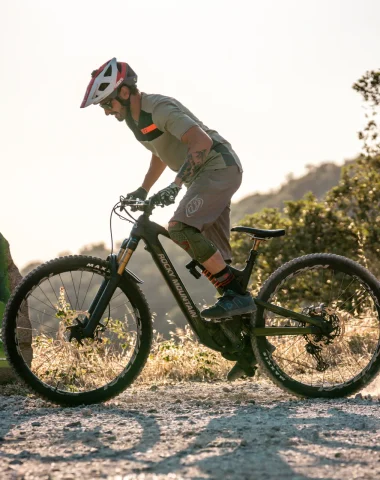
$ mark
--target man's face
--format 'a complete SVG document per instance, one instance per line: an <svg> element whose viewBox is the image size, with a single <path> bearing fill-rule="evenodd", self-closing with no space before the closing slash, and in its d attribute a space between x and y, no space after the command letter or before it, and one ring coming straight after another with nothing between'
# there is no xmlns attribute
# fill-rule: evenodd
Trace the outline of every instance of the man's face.
<svg viewBox="0 0 380 480"><path fill-rule="evenodd" d="M111 100L100 102L100 106L104 108L104 112L107 116L111 115L113 116L120 122L124 121L126 118L126 107L125 107L116 99L111 99Z"/></svg>

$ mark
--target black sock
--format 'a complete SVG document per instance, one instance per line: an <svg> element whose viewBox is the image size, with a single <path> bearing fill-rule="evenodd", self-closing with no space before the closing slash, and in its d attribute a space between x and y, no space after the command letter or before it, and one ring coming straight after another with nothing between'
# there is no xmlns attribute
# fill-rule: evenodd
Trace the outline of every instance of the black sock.
<svg viewBox="0 0 380 480"><path fill-rule="evenodd" d="M225 292L228 289L233 291L239 294L243 294L245 293L242 287L231 270L228 265L223 269L223 270L213 275L218 282L217 286L222 288Z"/></svg>

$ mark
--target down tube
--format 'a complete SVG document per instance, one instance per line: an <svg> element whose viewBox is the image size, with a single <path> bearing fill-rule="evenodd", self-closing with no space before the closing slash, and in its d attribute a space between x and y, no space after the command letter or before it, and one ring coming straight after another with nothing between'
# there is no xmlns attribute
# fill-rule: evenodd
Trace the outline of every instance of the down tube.
<svg viewBox="0 0 380 480"><path fill-rule="evenodd" d="M154 244L146 242L148 250L151 254L154 261L164 278L168 286L189 323L194 332L203 344L212 349L218 351L224 351L225 349L214 342L207 329L204 322L201 318L199 311L190 297L185 287L157 237L154 240Z"/></svg>

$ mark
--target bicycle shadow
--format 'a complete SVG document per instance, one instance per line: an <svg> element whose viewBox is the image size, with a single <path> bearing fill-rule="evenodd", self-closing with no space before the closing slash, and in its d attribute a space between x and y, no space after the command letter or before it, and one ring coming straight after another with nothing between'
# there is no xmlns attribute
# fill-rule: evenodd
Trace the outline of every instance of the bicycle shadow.
<svg viewBox="0 0 380 480"><path fill-rule="evenodd" d="M348 424L360 432L365 415L348 413L341 411L337 422L335 406L326 411L327 415L331 414L335 417L308 417L302 416L295 418L288 417L287 438L279 439L280 432L277 426L271 427L262 423L278 410L294 406L293 402L284 402L279 406L269 409L265 407L258 407L254 409L252 416L256 418L256 422L249 431L242 432L242 428L235 425L245 407L238 408L234 414L227 417L212 419L187 449L187 453L207 451L216 446L209 437L225 430L227 424L229 428L227 439L230 446L234 446L230 451L223 454L210 455L203 459L195 458L189 462L182 461L186 451L182 451L169 458L155 464L154 473L168 474L184 465L188 467L192 465L197 467L203 473L199 477L191 477L195 480L203 480L206 473L209 479L232 478L246 479L259 478L273 478L305 480L319 480L321 477L305 476L300 473L296 473L297 467L284 460L284 451L289 452L289 460L295 452L305 455L305 445L311 445L317 441L320 447L336 450L340 448L353 449L364 447L358 445L345 443L332 439L333 434ZM316 455L308 450L307 455L314 458L314 466L325 466L333 469L337 465L342 463L342 458L332 459L323 455ZM380 418L371 417L371 430L375 427L380 430ZM327 438L322 437L317 433L320 428L329 434ZM380 446L365 447L374 452L380 452ZM299 446L290 440L294 437L300 439ZM263 438L271 438L275 441L261 443ZM331 480L336 477L323 476L324 480ZM323 405L323 401L313 401L314 405L319 403Z"/></svg>
<svg viewBox="0 0 380 480"><path fill-rule="evenodd" d="M273 478L307 480L320 478L297 473L299 465L291 459L296 454L305 456L305 446L311 446L317 442L323 452L327 449L362 449L360 442L350 444L334 439L334 433L349 425L358 432L365 429L365 419L370 418L372 428L380 429L380 419L371 416L349 413L331 406L325 409L325 416L309 416L308 405L324 407L325 401L304 401L295 406L294 402L284 402L274 407L267 405L238 406L232 414L212 418L190 438L185 434L189 432L187 425L180 433L173 432L173 438L167 436L163 439L162 426L157 416L138 412L134 409L128 410L100 405L92 417L81 417L81 409L72 409L76 422L72 422L73 418L67 416L67 409L57 408L36 408L26 416L8 418L0 424L0 437L6 440L0 443L0 460L7 460L13 464L36 461L46 465L52 463L65 465L69 462L100 462L112 459L116 465L123 467L123 474L146 472L165 475L173 472L189 474L188 478L199 479L219 479L223 476L232 479ZM74 450L55 454L46 448L46 455L33 446L15 453L6 448L8 441L16 443L13 432L22 432L36 421L51 423L50 438L46 440L46 445L67 446L73 445ZM138 442L116 446L110 441L109 428L115 426L140 430ZM334 469L345 460L340 458L335 459L320 453L307 450L307 455L313 459L313 465ZM185 446L170 454L171 447L165 449L166 458L158 459L154 452L163 441L172 443L177 437ZM286 417L286 435L272 422L277 416ZM380 446L365 447L373 452L380 452ZM326 438L318 434L319 429L329 433ZM88 449L80 454L75 451L77 447ZM242 415L247 419L247 423L241 421ZM192 422L190 429L198 430ZM79 419L81 425L73 426ZM212 415L209 409L204 415ZM334 477L322 477L327 480Z"/></svg>
<svg viewBox="0 0 380 480"><path fill-rule="evenodd" d="M81 416L81 408L68 409L59 407L34 409L32 414L20 417L8 417L8 432L0 423L0 458L21 459L32 459L42 462L52 463L50 462L87 461L92 458L109 458L113 456L128 458L137 453L141 454L153 448L160 441L160 428L153 415L145 415L134 410L129 410L114 408L110 409L107 405L99 405L94 415L87 417ZM4 447L9 439L14 444L13 433L25 424L42 423L51 424L49 431L51 443L69 446L71 442L88 446L87 453L67 455L42 454L28 450L24 450L16 454L4 452ZM109 429L121 423L133 423L141 425L141 435L138 443L122 449L113 450L110 437L105 434L113 432ZM100 420L105 414L109 414L107 424ZM91 422L95 420L96 425L91 426ZM70 411L75 415L67 416ZM51 435L51 430L55 430L55 434ZM47 409L51 412L46 413Z"/></svg>

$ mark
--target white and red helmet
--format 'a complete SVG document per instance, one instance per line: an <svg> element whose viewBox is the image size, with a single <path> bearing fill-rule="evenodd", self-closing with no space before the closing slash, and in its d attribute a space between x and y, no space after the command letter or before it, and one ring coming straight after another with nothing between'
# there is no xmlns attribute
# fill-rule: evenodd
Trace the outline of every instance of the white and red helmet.
<svg viewBox="0 0 380 480"><path fill-rule="evenodd" d="M97 70L93 71L91 80L88 86L83 100L81 105L81 109L93 104L97 104L108 97L116 97L118 92L118 88L123 85L131 86L137 84L137 76L130 66L124 62L117 62L116 58L112 58Z"/></svg>

